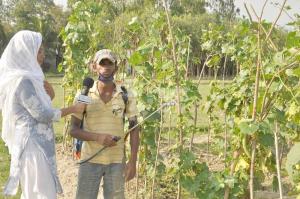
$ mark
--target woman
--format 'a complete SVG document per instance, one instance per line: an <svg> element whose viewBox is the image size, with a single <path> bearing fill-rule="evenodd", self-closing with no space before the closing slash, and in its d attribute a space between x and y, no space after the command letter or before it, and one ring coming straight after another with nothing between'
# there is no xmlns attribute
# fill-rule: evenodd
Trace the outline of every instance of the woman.
<svg viewBox="0 0 300 199"><path fill-rule="evenodd" d="M40 33L29 31L20 31L13 36L3 53L0 62L0 107L2 111L3 122L2 125L2 138L7 146L11 155L10 175L4 190L4 195L15 195L20 181L22 192L22 199L56 199L56 193L62 193L62 189L58 179L57 174L55 155L55 143L52 122L57 121L62 117L71 113L82 113L84 109L84 104L77 104L68 108L56 109L52 109L50 96L54 98L54 91L48 83L44 83L44 75L40 66L44 59L44 53L42 45L42 37Z"/></svg>

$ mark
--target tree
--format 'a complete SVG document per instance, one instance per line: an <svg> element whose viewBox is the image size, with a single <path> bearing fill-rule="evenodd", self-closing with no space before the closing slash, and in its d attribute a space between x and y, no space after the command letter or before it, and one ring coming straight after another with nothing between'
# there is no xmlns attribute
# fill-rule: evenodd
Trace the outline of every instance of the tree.
<svg viewBox="0 0 300 199"><path fill-rule="evenodd" d="M61 7L55 5L52 0L14 0L7 4L3 10L7 16L5 20L8 24L13 24L13 31L11 32L16 32L20 30L30 30L40 32L43 36L43 43L47 50L46 53L46 58L45 65L55 65L55 50L59 44L60 41L58 37L61 30L66 24L68 16L68 12L64 12Z"/></svg>
<svg viewBox="0 0 300 199"><path fill-rule="evenodd" d="M210 0L208 3L209 7L213 8L212 9L216 14L218 19L222 21L226 20L231 21L233 20L240 11L239 8L236 8L234 2L234 0Z"/></svg>
<svg viewBox="0 0 300 199"><path fill-rule="evenodd" d="M194 1L186 0L172 0L168 3L170 3L170 8L172 12L173 15L190 14L202 14L206 12L205 5L205 0L192 0Z"/></svg>
<svg viewBox="0 0 300 199"><path fill-rule="evenodd" d="M6 46L7 41L7 37L5 33L3 25L0 23L0 54L2 54L2 50L3 52L5 46Z"/></svg>

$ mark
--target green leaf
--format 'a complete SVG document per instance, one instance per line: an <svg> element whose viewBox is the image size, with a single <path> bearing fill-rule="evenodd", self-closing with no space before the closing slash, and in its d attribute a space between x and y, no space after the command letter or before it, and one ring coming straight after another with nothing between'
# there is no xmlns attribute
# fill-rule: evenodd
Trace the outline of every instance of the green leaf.
<svg viewBox="0 0 300 199"><path fill-rule="evenodd" d="M213 67L219 65L220 61L220 59L219 55L215 55L213 56L209 59L207 63L208 67Z"/></svg>
<svg viewBox="0 0 300 199"><path fill-rule="evenodd" d="M300 162L300 155L299 157L300 149L300 143L298 142L299 143L294 143L296 144L292 147L287 155L286 163L285 167L288 173L290 180L294 182L295 183L299 183L299 178L300 172L299 170L294 168L294 166Z"/></svg>
<svg viewBox="0 0 300 199"><path fill-rule="evenodd" d="M227 54L232 54L235 50L234 46L228 44L224 44L226 45L222 46L222 53Z"/></svg>
<svg viewBox="0 0 300 199"><path fill-rule="evenodd" d="M235 181L234 177L227 177L224 182L224 183L230 187L231 188L235 187L234 186Z"/></svg>
<svg viewBox="0 0 300 199"><path fill-rule="evenodd" d="M285 72L287 76L293 76L294 74L293 70L291 69L287 69Z"/></svg>
<svg viewBox="0 0 300 199"><path fill-rule="evenodd" d="M277 109L276 109L270 114L270 118L272 118L274 120L280 121L282 122L286 120L285 116L285 112L281 110Z"/></svg>
<svg viewBox="0 0 300 199"><path fill-rule="evenodd" d="M287 76L291 76L300 77L300 68L296 67L298 68L292 69L287 69L285 72Z"/></svg>
<svg viewBox="0 0 300 199"><path fill-rule="evenodd" d="M129 59L129 63L133 65L138 65L143 64L144 60L143 56L138 52L134 52L130 57Z"/></svg>
<svg viewBox="0 0 300 199"><path fill-rule="evenodd" d="M243 120L245 121L241 121L238 126L241 132L244 134L252 135L254 133L259 129L259 126L257 125L252 121L251 121Z"/></svg>
<svg viewBox="0 0 300 199"><path fill-rule="evenodd" d="M297 114L297 112L298 114L300 110L298 106L295 102L291 102L293 103L289 106L288 111L287 110L288 115L293 116Z"/></svg>
<svg viewBox="0 0 300 199"><path fill-rule="evenodd" d="M296 47L300 47L300 38L296 31L292 31L291 33L290 31L287 37L286 44L287 48Z"/></svg>
<svg viewBox="0 0 300 199"><path fill-rule="evenodd" d="M274 145L274 136L273 138L272 134L266 134L260 133L258 136L258 137L260 144L261 144L266 147L273 147Z"/></svg>
<svg viewBox="0 0 300 199"><path fill-rule="evenodd" d="M273 59L274 63L278 65L284 65L285 64L284 61L283 52L278 52L274 55Z"/></svg>

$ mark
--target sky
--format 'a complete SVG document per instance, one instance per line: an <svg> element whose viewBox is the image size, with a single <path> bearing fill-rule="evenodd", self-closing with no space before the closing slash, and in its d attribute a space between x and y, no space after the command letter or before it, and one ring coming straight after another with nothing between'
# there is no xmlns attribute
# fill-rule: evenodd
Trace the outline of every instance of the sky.
<svg viewBox="0 0 300 199"><path fill-rule="evenodd" d="M266 0L235 0L235 5L241 10L240 12L241 16L246 16L248 19L248 15L245 8L244 7L244 2L247 5L251 12L251 14L254 21L255 17L249 6L252 5L256 12L260 15L261 10L265 1ZM280 11L279 5L280 6L284 1L285 0L268 0L268 2L264 12L263 19L267 20L267 21L271 22L275 21ZM288 14L292 17L294 17L294 14L297 13L300 15L300 0L287 0L286 6L287 5L288 5L292 8L288 12ZM277 24L281 26L285 26L288 23L292 21L292 19L285 13L283 13L279 20ZM54 0L55 3L64 6L66 6L67 2L67 0ZM280 3L279 4L278 6L273 5L276 3Z"/></svg>
<svg viewBox="0 0 300 199"><path fill-rule="evenodd" d="M248 18L248 15L245 8L244 9L244 4L245 2L252 16L253 20L257 20L255 16L251 10L250 5L252 5L256 13L260 16L261 11L263 6L265 2L265 0L235 0L235 5L241 9L240 13ZM274 22L280 12L280 8L284 1L285 0L268 0L263 16L263 19L270 22ZM283 12L283 13L279 19L277 24L281 26L285 26L285 25L290 22L294 20L289 17L291 17L295 18L293 14L298 13L300 16L300 0L287 0L286 6L290 6L292 10L289 10L287 14ZM280 3L276 7L275 3Z"/></svg>
<svg viewBox="0 0 300 199"><path fill-rule="evenodd" d="M66 7L67 3L67 0L54 0L54 3L58 5L60 5L64 7Z"/></svg>

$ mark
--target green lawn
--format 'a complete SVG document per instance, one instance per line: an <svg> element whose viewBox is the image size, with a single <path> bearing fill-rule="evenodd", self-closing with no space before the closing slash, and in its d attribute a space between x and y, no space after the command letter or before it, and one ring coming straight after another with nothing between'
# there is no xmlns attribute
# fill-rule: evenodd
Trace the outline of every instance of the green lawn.
<svg viewBox="0 0 300 199"><path fill-rule="evenodd" d="M0 199L4 199L5 198L2 193L3 193L3 189L8 178L9 172L9 170L10 158L8 154L8 150L4 145L4 143L1 138L0 141L0 191L1 191L0 195ZM9 197L9 199L15 199L20 198L20 190L19 192L16 196L12 197Z"/></svg>
<svg viewBox="0 0 300 199"><path fill-rule="evenodd" d="M64 105L63 93L63 89L61 85L62 85L62 78L60 77L49 77L45 78L51 83L55 91L55 97L52 103L54 108L62 108ZM64 119L61 119L60 122L55 122L54 125L54 130L56 134L61 135L62 135L63 131L64 123Z"/></svg>

